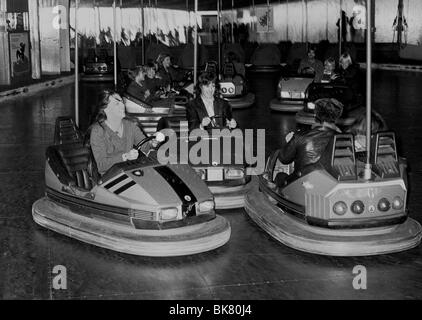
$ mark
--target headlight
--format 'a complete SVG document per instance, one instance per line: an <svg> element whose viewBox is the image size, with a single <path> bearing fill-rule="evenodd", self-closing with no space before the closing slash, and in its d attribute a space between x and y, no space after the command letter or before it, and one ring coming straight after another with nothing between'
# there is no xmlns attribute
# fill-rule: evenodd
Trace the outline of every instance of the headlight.
<svg viewBox="0 0 422 320"><path fill-rule="evenodd" d="M334 213L341 216L345 214L347 211L347 206L345 202L341 201L334 203L333 209Z"/></svg>
<svg viewBox="0 0 422 320"><path fill-rule="evenodd" d="M240 179L244 177L244 171L241 169L225 169L224 171L226 180L227 179Z"/></svg>
<svg viewBox="0 0 422 320"><path fill-rule="evenodd" d="M387 212L390 208L390 203L388 199L384 198L383 198L379 200L378 205L378 210L382 212Z"/></svg>
<svg viewBox="0 0 422 320"><path fill-rule="evenodd" d="M365 207L363 202L359 200L355 201L354 201L351 206L351 211L355 214L362 214L364 211Z"/></svg>
<svg viewBox="0 0 422 320"><path fill-rule="evenodd" d="M178 216L178 209L176 208L165 208L167 209L162 209L160 212L160 220L167 221L171 220L175 220Z"/></svg>
<svg viewBox="0 0 422 320"><path fill-rule="evenodd" d="M281 98L290 98L290 93L286 91L281 91Z"/></svg>
<svg viewBox="0 0 422 320"><path fill-rule="evenodd" d="M314 110L315 108L315 104L312 102L308 102L307 104L307 108L311 110Z"/></svg>
<svg viewBox="0 0 422 320"><path fill-rule="evenodd" d="M205 213L209 212L213 210L215 206L214 201L210 200L206 201L199 203L198 207L198 211L201 213Z"/></svg>
<svg viewBox="0 0 422 320"><path fill-rule="evenodd" d="M404 205L403 199L400 197L398 196L394 198L392 204L393 209L398 210L402 209Z"/></svg>
<svg viewBox="0 0 422 320"><path fill-rule="evenodd" d="M230 89L228 90L230 94L233 94L234 92L234 88L230 87L232 88L228 88Z"/></svg>
<svg viewBox="0 0 422 320"><path fill-rule="evenodd" d="M226 94L227 92L227 88L222 88L222 90L221 90L223 94Z"/></svg>

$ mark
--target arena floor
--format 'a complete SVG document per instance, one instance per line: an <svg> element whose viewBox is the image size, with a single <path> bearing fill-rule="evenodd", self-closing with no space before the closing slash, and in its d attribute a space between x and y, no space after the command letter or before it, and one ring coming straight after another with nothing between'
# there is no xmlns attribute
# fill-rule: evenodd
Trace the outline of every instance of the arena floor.
<svg viewBox="0 0 422 320"><path fill-rule="evenodd" d="M334 258L303 253L283 246L258 228L247 216L243 209L218 212L230 221L232 228L232 238L226 246L212 252L180 258L148 258L125 255L92 246L38 227L32 220L31 205L44 194L44 173L45 149L53 140L55 117L73 114L73 86L50 91L38 96L1 104L0 112L0 298L9 299L258 299L422 299L422 246L402 253L371 257L349 258ZM407 157L410 168L409 212L412 217L422 223L422 92L421 88L422 74L402 72L376 71L374 75L373 105L385 118L398 137L402 156ZM293 116L271 112L268 105L275 92L277 79L263 76L250 79L256 94L256 105L249 109L235 112L235 117L243 128L266 128L266 154L278 147L283 136L295 127ZM81 127L86 128L94 107L95 93L105 86L89 84L81 87ZM67 267L68 291L51 290L52 271L57 264ZM357 264L367 267L367 290L355 290L352 285L353 269Z"/></svg>

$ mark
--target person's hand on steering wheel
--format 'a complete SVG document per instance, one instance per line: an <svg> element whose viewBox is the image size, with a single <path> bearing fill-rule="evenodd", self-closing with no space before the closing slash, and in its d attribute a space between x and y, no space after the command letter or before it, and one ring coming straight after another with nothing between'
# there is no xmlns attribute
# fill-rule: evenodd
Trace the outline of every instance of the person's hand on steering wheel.
<svg viewBox="0 0 422 320"><path fill-rule="evenodd" d="M211 124L212 121L210 117L205 117L202 119L201 126L202 129L206 127Z"/></svg>
<svg viewBox="0 0 422 320"><path fill-rule="evenodd" d="M235 119L230 119L232 120L226 120L226 126L230 129L235 129L237 127L237 123Z"/></svg>
<svg viewBox="0 0 422 320"><path fill-rule="evenodd" d="M123 162L130 161L138 159L139 155L139 151L135 149L133 149L129 151L129 152L122 155Z"/></svg>

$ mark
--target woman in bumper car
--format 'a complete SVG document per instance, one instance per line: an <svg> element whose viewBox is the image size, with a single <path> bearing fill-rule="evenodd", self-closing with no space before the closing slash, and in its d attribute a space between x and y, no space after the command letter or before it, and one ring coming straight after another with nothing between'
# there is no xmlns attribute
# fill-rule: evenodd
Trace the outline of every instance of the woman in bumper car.
<svg viewBox="0 0 422 320"><path fill-rule="evenodd" d="M307 58L302 59L299 66L298 70L298 74L302 74L303 73L307 74L310 73L314 73L315 75L315 80L316 82L320 82L322 78L324 71L324 66L320 60L316 59L316 48L314 47L309 47L307 54Z"/></svg>
<svg viewBox="0 0 422 320"><path fill-rule="evenodd" d="M278 187L283 187L288 178L297 178L304 174L314 166L320 159L333 136L337 133L341 133L341 130L334 124L341 115L343 110L343 105L335 99L326 98L315 101L316 124L309 130L301 132L290 132L286 137L286 142L279 151L278 158L284 164L289 164L293 162L295 167L293 174L289 177L286 173L279 173L276 177L275 182Z"/></svg>
<svg viewBox="0 0 422 320"><path fill-rule="evenodd" d="M134 79L129 85L126 90L127 93L139 100L147 102L150 98L152 93L156 93L155 92L151 92L147 85L146 78L146 72L144 68L142 67L138 67L135 71L134 75Z"/></svg>
<svg viewBox="0 0 422 320"><path fill-rule="evenodd" d="M217 77L212 73L205 72L200 75L198 79L198 93L196 98L187 106L187 117L189 125L189 130L200 128L201 129L208 129L220 127L228 127L229 129L233 129L237 127L237 123L232 115L232 110L228 102L217 96L216 83Z"/></svg>
<svg viewBox="0 0 422 320"><path fill-rule="evenodd" d="M166 54L160 54L157 60L158 69L157 74L157 78L159 78L161 82L161 87L162 87L166 89L166 91L170 91L170 90L172 86L175 81L179 81L180 79L178 71L172 66L171 59L170 55Z"/></svg>
<svg viewBox="0 0 422 320"><path fill-rule="evenodd" d="M140 152L133 147L147 137L144 134L135 122L125 119L125 107L122 99L120 95L112 91L105 91L101 94L96 119L94 123L89 130L90 134L90 145L100 174L102 175L116 163L124 162L130 160L136 160ZM150 144L145 144L141 152L147 152L151 147L156 146L157 142L153 140Z"/></svg>

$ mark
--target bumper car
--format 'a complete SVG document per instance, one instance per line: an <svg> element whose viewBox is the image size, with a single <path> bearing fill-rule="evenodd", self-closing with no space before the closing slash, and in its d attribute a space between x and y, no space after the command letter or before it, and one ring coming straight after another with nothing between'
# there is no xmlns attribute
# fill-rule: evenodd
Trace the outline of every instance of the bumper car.
<svg viewBox="0 0 422 320"><path fill-rule="evenodd" d="M84 74L81 76L81 80L85 82L110 82L114 80L114 62L112 57L109 57L106 50L101 50L98 56L95 51L91 51L88 56L84 62L83 70Z"/></svg>
<svg viewBox="0 0 422 320"><path fill-rule="evenodd" d="M246 79L241 74L237 74L233 64L231 63L226 63L223 72L222 79L219 83L220 85L220 91L223 99L227 101L233 109L240 109L247 108L253 105L255 101L255 95L248 91Z"/></svg>
<svg viewBox="0 0 422 320"><path fill-rule="evenodd" d="M288 77L283 76L279 81L277 89L277 98L271 100L270 105L270 109L275 111L286 112L296 112L301 111L304 107L305 94L308 87L313 81L314 77L314 74L305 72L298 75L295 75Z"/></svg>
<svg viewBox="0 0 422 320"><path fill-rule="evenodd" d="M246 64L246 68L248 72L253 73L276 73L280 72L282 67L280 63L281 61L281 54L277 46L272 44L265 44L267 45L262 45L256 48L250 60L250 64Z"/></svg>
<svg viewBox="0 0 422 320"><path fill-rule="evenodd" d="M186 104L189 102L187 97L170 93L162 96L162 98L155 104L150 104L138 99L127 93L123 93L123 98L126 108L126 114L130 117L137 118L146 134L151 135L163 128L170 128L178 132L180 131L180 121L186 121Z"/></svg>
<svg viewBox="0 0 422 320"><path fill-rule="evenodd" d="M406 161L397 157L396 145L394 133L385 132L374 135L371 153L372 171L370 180L362 179L364 164L354 152L354 136L347 134L335 135L326 152L318 163L299 173L291 174L293 163L287 166L280 163L277 152L268 159L265 173L254 181L256 187L247 195L245 208L251 219L278 241L294 249L317 254L335 256L364 256L391 253L406 250L417 246L421 240L421 227L418 222L410 218L406 207L407 193ZM275 183L278 173L287 176L284 183Z"/></svg>
<svg viewBox="0 0 422 320"><path fill-rule="evenodd" d="M206 156L202 154L200 163L193 163L189 156L189 164L207 185L214 196L215 205L216 209L230 209L244 207L244 203L246 194L251 188L251 177L248 173L246 164L237 162L236 152L238 152L236 139L243 139L234 135L227 137L221 135L215 132L222 132L226 127L216 127L211 130L207 130L205 135L200 138L209 148ZM178 135L179 145L186 144L189 151L199 142L190 140L187 130L181 130ZM222 149L227 145L226 139L230 139L230 157L226 149ZM212 152L217 145L220 151L217 155ZM242 151L242 160L244 149Z"/></svg>
<svg viewBox="0 0 422 320"><path fill-rule="evenodd" d="M315 101L324 98L333 98L339 101L344 105L343 114L336 124L340 127L346 127L351 125L355 120L356 116L353 111L358 109L361 105L361 97L354 92L351 88L343 84L329 83L311 83L306 90L303 109L296 114L295 118L297 123L304 125L311 125L315 124Z"/></svg>
<svg viewBox="0 0 422 320"><path fill-rule="evenodd" d="M140 156L137 160L116 164L100 178L95 172L95 167L90 148L85 146L76 127L71 119L61 118L56 123L56 143L48 148L46 154L47 158L45 172L46 196L33 204L32 212L34 221L41 226L59 233L93 245L128 254L146 256L175 256L190 255L215 249L225 244L230 238L231 229L227 220L215 214L213 198L207 187L188 165L175 165L163 166L158 163L155 156L148 156L140 152ZM150 138L138 143L138 148Z"/></svg>

